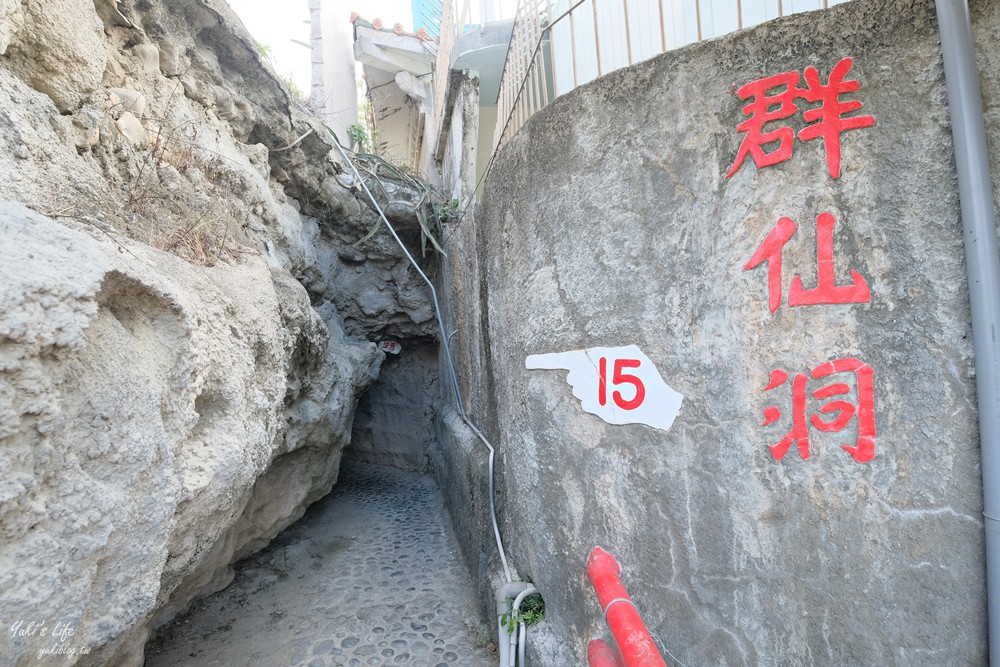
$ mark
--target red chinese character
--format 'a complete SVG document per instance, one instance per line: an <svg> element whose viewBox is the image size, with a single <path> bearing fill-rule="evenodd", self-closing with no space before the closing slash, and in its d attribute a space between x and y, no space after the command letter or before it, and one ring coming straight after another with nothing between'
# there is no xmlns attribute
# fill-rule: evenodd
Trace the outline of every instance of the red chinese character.
<svg viewBox="0 0 1000 667"><path fill-rule="evenodd" d="M754 98L742 111L748 118L737 127L738 131L746 133L740 146L734 163L726 177L730 177L739 169L748 153L758 168L777 164L791 158L795 134L790 127L783 127L767 132L762 132L766 123L791 117L798 109L794 100L803 93L796 86L799 80L799 73L792 71L758 80L745 85L736 91L741 99ZM763 146L778 141L777 147L770 153L765 152ZM773 95L766 95L770 89L785 88ZM777 110L769 110L777 104Z"/></svg>
<svg viewBox="0 0 1000 667"><path fill-rule="evenodd" d="M813 368L811 373L813 378L818 379L824 378L836 373L854 372L857 380L858 407L844 400L831 401L818 410L823 413L840 412L831 422L825 422L816 413L810 417L815 428L825 432L839 432L856 416L858 424L858 435L855 445L842 445L843 449L849 453L858 462L866 462L874 458L876 431L875 421L873 369L856 358L840 358ZM837 395L847 394L851 391L846 383L838 383L816 390L813 394L818 400Z"/></svg>
<svg viewBox="0 0 1000 667"><path fill-rule="evenodd" d="M844 80L853 63L852 58L843 58L832 70L827 84L823 84L816 69L810 66L804 70L806 88L798 88L799 74L795 71L783 73L752 82L738 89L740 99L754 98L741 110L748 118L737 127L738 131L746 133L739 147L736 158L725 178L731 177L742 165L747 155L751 156L758 168L774 165L789 159L792 155L795 134L791 127L780 127L768 132L762 131L766 123L791 117L798 109L795 100L800 99L813 103L820 103L818 107L804 111L803 119L810 124L798 132L798 140L805 141L823 137L828 169L832 178L839 178L841 170L841 133L850 130L871 127L876 122L872 116L843 117L848 113L862 108L862 102L855 100L840 102L839 95L858 91L860 82ZM769 153L764 151L764 145L778 141L776 148ZM768 95L768 90L782 89L772 95Z"/></svg>
<svg viewBox="0 0 1000 667"><path fill-rule="evenodd" d="M833 229L836 224L835 218L830 213L821 213L817 219L817 287L809 289L803 288L801 277L797 275L792 278L788 300L788 305L792 307L810 305L858 303L868 303L871 299L870 291L864 278L854 270L850 271L853 283L839 287L835 282L833 260ZM790 218L781 217L742 269L751 270L764 262L768 262L768 305L771 312L775 312L780 305L782 297L782 252L785 245L795 233L796 225Z"/></svg>
<svg viewBox="0 0 1000 667"><path fill-rule="evenodd" d="M836 224L835 218L829 213L821 213L817 219L817 287L807 290L802 287L801 276L794 276L791 282L788 303L791 307L806 305L860 303L869 303L871 299L870 291L864 278L854 270L850 270L852 281L851 285L839 286L835 284L833 261L833 229Z"/></svg>
<svg viewBox="0 0 1000 667"><path fill-rule="evenodd" d="M808 377L802 373L795 375L792 385L792 427L778 444L768 447L776 460L781 460L792 444L796 445L802 459L808 459L810 455L808 422L822 432L841 432L855 416L859 427L855 445L841 445L858 462L866 462L874 458L876 431L875 423L873 370L857 358L841 358L822 364L811 371L813 379L821 379L837 373L854 372L856 376L858 401L857 406L845 400L833 400L822 405L817 412L826 415L835 413L829 421L825 421L819 414L814 413L806 420L807 385ZM818 400L849 394L851 390L848 384L839 382L814 390L811 395ZM784 384L788 377L784 370L772 370L765 392ZM781 418L781 411L772 405L764 409L765 420L762 426L771 425Z"/></svg>
<svg viewBox="0 0 1000 667"><path fill-rule="evenodd" d="M800 456L804 459L808 459L810 455L808 429L808 425L806 421L806 391L807 375L798 373L793 380L792 388L793 410L793 424L792 428L777 445L769 446L770 451L776 460L782 459L792 444L797 446ZM770 374L770 381L764 391L769 391L783 384L787 379L787 373L781 370L773 370ZM767 426L777 421L781 416L780 410L772 405L764 410L765 421L761 426Z"/></svg>
<svg viewBox="0 0 1000 667"><path fill-rule="evenodd" d="M817 121L798 132L798 138L803 141L823 137L830 177L838 178L841 170L841 149L840 134L845 131L873 126L875 121L872 116L858 116L844 119L845 114L862 108L862 102L854 100L841 103L838 98L842 94L857 91L861 85L856 81L843 81L852 65L852 58L843 58L832 70L827 85L821 84L817 70L813 67L808 67L803 71L807 87L800 95L810 102L820 102L820 107L807 110L802 114L806 122Z"/></svg>
<svg viewBox="0 0 1000 667"><path fill-rule="evenodd" d="M782 251L784 246L796 232L796 224L789 217L781 217L743 268L744 271L752 269L764 262L768 262L768 297L769 309L773 314L780 305L782 297Z"/></svg>

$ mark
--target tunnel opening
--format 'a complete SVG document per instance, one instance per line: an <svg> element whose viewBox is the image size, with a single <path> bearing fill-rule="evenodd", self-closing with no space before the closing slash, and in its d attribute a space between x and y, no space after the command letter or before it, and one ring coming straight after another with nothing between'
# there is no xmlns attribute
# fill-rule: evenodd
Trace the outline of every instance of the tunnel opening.
<svg viewBox="0 0 1000 667"><path fill-rule="evenodd" d="M436 439L434 420L440 398L440 382L436 344L412 339L400 342L400 351L397 355L388 354L382 364L378 380L360 397L355 416L350 443L343 454L345 460L378 465L387 465L410 471L428 472L430 464L430 451Z"/></svg>

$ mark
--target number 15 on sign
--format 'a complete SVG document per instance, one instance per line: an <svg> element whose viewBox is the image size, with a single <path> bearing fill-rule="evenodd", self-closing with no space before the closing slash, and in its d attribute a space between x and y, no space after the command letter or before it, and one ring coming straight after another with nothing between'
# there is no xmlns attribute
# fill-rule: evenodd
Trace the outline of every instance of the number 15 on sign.
<svg viewBox="0 0 1000 667"><path fill-rule="evenodd" d="M619 347L599 347L556 353L530 355L525 360L526 369L563 369L568 371L567 380L571 386L573 395L581 401L583 410L596 415L608 423L617 424L642 423L664 431L669 429L679 411L683 397L664 382L651 360L635 345Z"/></svg>
<svg viewBox="0 0 1000 667"><path fill-rule="evenodd" d="M621 392L617 390L613 390L613 401L620 408L624 410L634 410L641 406L645 398L646 393L645 386L638 376L626 373L626 369L633 369L641 367L642 362L638 359L619 358L613 360L614 369L612 383L617 386L628 384L634 385L634 397L629 400L623 399ZM609 390L607 384L607 374L608 358L601 356L599 362L598 400L601 407L607 404Z"/></svg>

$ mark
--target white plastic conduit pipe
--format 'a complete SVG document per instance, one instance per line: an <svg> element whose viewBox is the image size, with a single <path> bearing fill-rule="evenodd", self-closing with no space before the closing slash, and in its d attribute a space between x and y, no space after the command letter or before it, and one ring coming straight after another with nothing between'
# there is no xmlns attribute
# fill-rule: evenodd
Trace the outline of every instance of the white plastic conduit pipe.
<svg viewBox="0 0 1000 667"><path fill-rule="evenodd" d="M534 586L527 582L509 582L497 589L496 596L498 645L498 652L500 660L500 667L515 667L515 663L521 667L525 666L526 634L526 625L522 622L517 622L516 627L511 627L511 623L517 618L520 607L524 599L539 592Z"/></svg>
<svg viewBox="0 0 1000 667"><path fill-rule="evenodd" d="M488 472L488 490L491 519L496 544L507 584L499 590L503 591L512 583L512 575L507 560L500 533L496 511L494 482L495 450L488 440L469 418L465 410L455 368L450 352L449 337L446 332L435 287L405 246L367 186L357 169L340 144L335 139L334 144L344 160L350 167L356 179L379 214L383 222L411 265L427 285L431 293L437 323L454 394L455 406L461 418L488 450L489 461ZM521 626L520 631L521 663L523 666L526 630ZM500 667L513 667L503 662L504 656L507 652L502 652ZM504 644L502 631L498 639L500 644ZM512 633L513 640L516 646L517 636ZM514 647L509 651L512 657ZM507 594L502 599L506 600Z"/></svg>
<svg viewBox="0 0 1000 667"><path fill-rule="evenodd" d="M519 621L517 626L518 634L518 638L515 642L518 650L518 660L517 665L520 667L525 667L526 663L525 655L526 651L526 625L523 621ZM529 584L513 601L511 618L518 618L521 603L529 596L538 593L537 589L533 586Z"/></svg>

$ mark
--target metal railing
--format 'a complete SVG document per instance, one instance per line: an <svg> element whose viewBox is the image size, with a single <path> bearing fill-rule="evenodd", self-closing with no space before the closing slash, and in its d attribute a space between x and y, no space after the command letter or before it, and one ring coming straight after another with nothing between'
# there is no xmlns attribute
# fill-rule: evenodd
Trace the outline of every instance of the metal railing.
<svg viewBox="0 0 1000 667"><path fill-rule="evenodd" d="M542 43L554 24L552 16L556 3L550 0L519 0L518 7L503 69L497 101L498 117L493 143L495 152L536 111L548 104L550 98L554 97L554 88L550 88ZM584 0L580 0L562 16L570 15L572 10L582 5Z"/></svg>
<svg viewBox="0 0 1000 667"><path fill-rule="evenodd" d="M425 0L415 7L415 14L413 17L413 25L422 27L432 39L438 39L441 33L442 19L442 15L444 11L444 3L440 0Z"/></svg>
<svg viewBox="0 0 1000 667"><path fill-rule="evenodd" d="M456 10L454 0L446 0L441 6L440 32L438 36L438 48L434 70L434 97L433 101L434 117L434 126L437 131L441 131L441 122L443 115L443 108L446 97L453 48L460 30L456 24Z"/></svg>
<svg viewBox="0 0 1000 667"><path fill-rule="evenodd" d="M494 152L510 139L531 116L555 98L599 76L687 44L719 36L789 14L826 8L848 0L520 0L503 71L497 100L498 118L493 140Z"/></svg>

